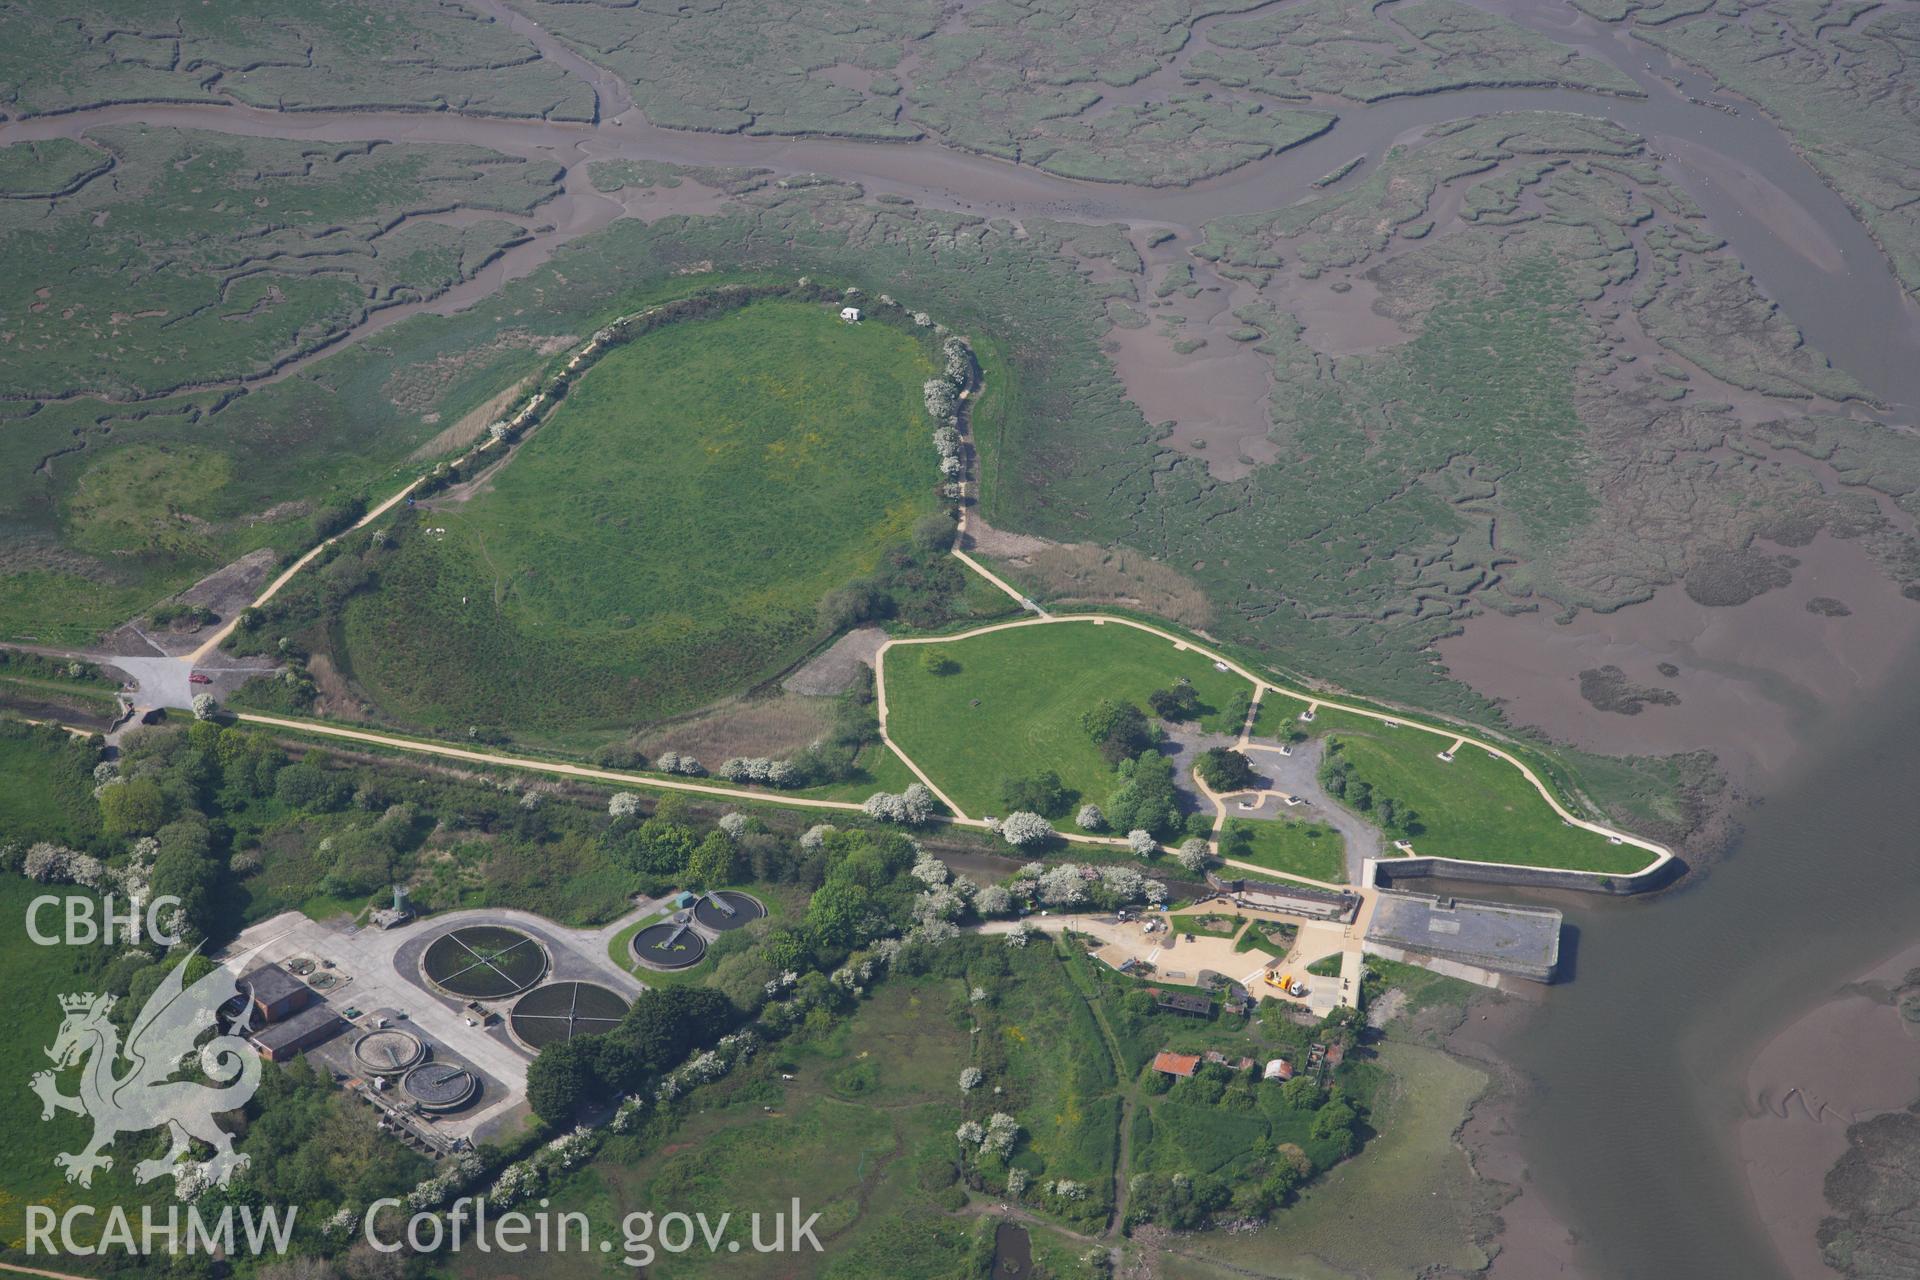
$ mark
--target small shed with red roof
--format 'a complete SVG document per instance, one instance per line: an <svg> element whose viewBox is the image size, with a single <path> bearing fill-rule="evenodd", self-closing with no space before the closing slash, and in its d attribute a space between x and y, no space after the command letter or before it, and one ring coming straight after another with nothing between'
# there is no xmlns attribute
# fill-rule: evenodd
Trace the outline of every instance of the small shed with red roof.
<svg viewBox="0 0 1920 1280"><path fill-rule="evenodd" d="M1201 1059L1199 1055L1181 1054L1163 1051L1157 1054L1152 1064L1155 1070L1175 1077L1188 1078L1193 1076Z"/></svg>

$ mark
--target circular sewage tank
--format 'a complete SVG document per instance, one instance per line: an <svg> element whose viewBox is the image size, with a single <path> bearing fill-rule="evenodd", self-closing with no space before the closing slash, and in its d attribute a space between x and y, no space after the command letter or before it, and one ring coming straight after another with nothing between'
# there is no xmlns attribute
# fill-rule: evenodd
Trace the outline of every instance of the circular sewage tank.
<svg viewBox="0 0 1920 1280"><path fill-rule="evenodd" d="M549 968L545 950L534 938L519 929L495 925L470 925L457 928L431 942L422 957L421 968L428 981L445 991L465 998L498 999L526 990L540 981Z"/></svg>
<svg viewBox="0 0 1920 1280"><path fill-rule="evenodd" d="M512 1030L519 1039L536 1050L578 1036L604 1033L613 1029L627 1013L629 1002L614 991L590 982L564 981L547 984L523 995L515 1005L510 1016Z"/></svg>
<svg viewBox="0 0 1920 1280"><path fill-rule="evenodd" d="M722 890L710 893L699 900L693 909L695 918L701 926L721 932L737 928L764 917L767 913L763 904L748 894L730 890Z"/></svg>
<svg viewBox="0 0 1920 1280"><path fill-rule="evenodd" d="M706 941L685 922L671 921L646 927L635 934L630 944L636 959L650 967L663 970L675 970L687 968L699 963L706 949Z"/></svg>
<svg viewBox="0 0 1920 1280"><path fill-rule="evenodd" d="M382 1028L365 1033L354 1042L352 1052L354 1060L361 1069L373 1075L384 1076L400 1075L420 1064L425 1054L424 1043L411 1032L396 1028Z"/></svg>
<svg viewBox="0 0 1920 1280"><path fill-rule="evenodd" d="M469 1104L480 1092L480 1081L469 1069L454 1063L427 1063L410 1069L401 1080L401 1088L409 1098L427 1111L449 1111Z"/></svg>

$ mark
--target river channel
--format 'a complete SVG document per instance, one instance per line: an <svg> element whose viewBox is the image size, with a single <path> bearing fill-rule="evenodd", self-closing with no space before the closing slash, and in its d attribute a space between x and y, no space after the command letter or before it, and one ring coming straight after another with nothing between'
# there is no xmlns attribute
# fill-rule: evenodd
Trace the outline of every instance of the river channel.
<svg viewBox="0 0 1920 1280"><path fill-rule="evenodd" d="M1498 1050L1532 1085L1514 1120L1529 1187L1581 1242L1571 1253L1584 1274L1629 1280L1676 1277L1769 1280L1786 1274L1771 1247L1741 1171L1736 1129L1756 1108L1746 1080L1750 1062L1778 1031L1920 935L1920 878L1914 874L1915 839L1907 806L1920 757L1912 726L1920 715L1920 661L1913 661L1872 705L1834 718L1808 739L1801 766L1744 815L1746 832L1725 860L1691 883L1645 902L1503 891L1497 896L1548 902L1565 910L1576 940L1573 980L1558 984ZM1908 1101L1920 1094L1920 1082L1910 1073ZM1845 1057L1850 1045L1836 1042L1825 1049ZM1920 1073L1920 1043L1907 1059Z"/></svg>
<svg viewBox="0 0 1920 1280"><path fill-rule="evenodd" d="M902 194L927 205L1018 219L1033 216L1162 226L1188 232L1219 216L1275 209L1314 194L1313 182L1360 154L1375 164L1390 146L1442 121L1496 112L1547 109L1605 116L1647 137L1667 172L1694 198L1770 296L1798 323L1810 342L1889 404L1920 406L1920 309L1901 288L1862 225L1755 108L1741 104L1736 114L1687 102L1688 96L1731 104L1706 79L1549 0L1494 0L1509 17L1621 68L1649 95L1636 100L1557 90L1486 90L1408 97L1371 104L1315 103L1339 113L1328 133L1270 159L1185 187L1154 189L1079 181L929 143L895 145L674 131L646 123L619 82L594 69L602 117L593 125L427 113L332 110L281 112L224 104L128 104L0 123L0 144L80 135L95 127L144 124L293 139L471 144L559 163L567 169L564 194L535 213L535 233L476 279L436 299L384 308L346 340L354 340L418 311L456 312L545 261L561 244L604 228L623 211L620 201L594 191L585 172L590 161L616 158L696 165L751 165L783 173L825 173L861 182L871 194ZM514 23L569 69L587 65L524 19Z"/></svg>

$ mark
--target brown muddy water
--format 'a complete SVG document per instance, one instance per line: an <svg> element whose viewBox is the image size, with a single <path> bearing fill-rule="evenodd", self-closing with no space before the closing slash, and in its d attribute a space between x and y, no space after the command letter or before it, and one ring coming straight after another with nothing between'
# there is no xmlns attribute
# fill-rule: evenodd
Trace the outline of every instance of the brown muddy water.
<svg viewBox="0 0 1920 1280"><path fill-rule="evenodd" d="M1826 1274L1816 1234L1828 1208L1823 1194L1825 1173L1849 1150L1848 1127L1854 1123L1908 1107L1920 1093L1920 1029L1907 1022L1892 996L1920 964L1919 942L1892 957L1807 1012L1767 1042L1747 1073L1748 1115L1735 1127L1738 1152L1758 1209L1793 1275L1811 1280Z"/></svg>
<svg viewBox="0 0 1920 1280"><path fill-rule="evenodd" d="M1798 561L1790 583L1737 607L1696 604L1678 583L1658 590L1651 601L1608 614L1582 612L1570 622L1557 621L1551 610L1473 618L1459 634L1436 645L1449 674L1502 703L1509 720L1589 750L1610 754L1654 754L1712 749L1737 782L1761 786L1801 766L1807 732L1816 731L1834 706L1850 704L1880 688L1920 646L1920 605L1903 597L1858 544L1822 535L1806 548L1777 549ZM1632 684L1677 695L1677 704L1643 704L1635 714L1598 710L1582 696L1580 672L1617 666ZM1807 607L1817 601L1836 601L1851 611L1841 617Z"/></svg>
<svg viewBox="0 0 1920 1280"><path fill-rule="evenodd" d="M1781 1032L1834 1001L1849 982L1920 938L1920 886L1910 797L1920 768L1920 657L1910 650L1895 677L1873 697L1804 730L1800 760L1743 815L1746 831L1724 861L1676 889L1643 902L1502 891L1499 897L1547 899L1567 912L1572 978L1549 989L1535 1011L1495 1044L1531 1085L1513 1113L1509 1145L1524 1188L1518 1219L1537 1222L1542 1210L1559 1219L1571 1239L1556 1252L1580 1274L1620 1280L1757 1280L1822 1274L1801 1234L1824 1211L1814 1202L1781 1209L1780 1188L1815 1193L1833 1150L1830 1135L1773 1135L1754 1126L1794 1086L1886 1106L1890 1080L1905 1069L1909 1101L1920 1094L1920 1061L1903 1038L1850 1033L1841 1019L1817 1073L1804 1052L1766 1054ZM1797 1264L1791 1272L1773 1248L1758 1204L1768 1205ZM1495 1272L1525 1278L1550 1273L1536 1256L1530 1265Z"/></svg>

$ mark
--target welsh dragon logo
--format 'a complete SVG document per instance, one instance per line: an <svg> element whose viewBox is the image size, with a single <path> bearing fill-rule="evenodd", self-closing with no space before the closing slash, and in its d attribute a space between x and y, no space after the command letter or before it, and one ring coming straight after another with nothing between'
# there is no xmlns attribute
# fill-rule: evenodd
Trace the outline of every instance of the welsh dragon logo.
<svg viewBox="0 0 1920 1280"><path fill-rule="evenodd" d="M175 964L132 1024L125 1045L109 1016L117 998L90 992L61 996L64 1019L52 1046L44 1051L56 1066L33 1075L30 1087L41 1098L43 1122L63 1110L93 1119L92 1139L78 1152L54 1156L69 1181L88 1188L97 1169L111 1169L114 1158L105 1152L119 1134L169 1128L172 1144L162 1156L138 1162L134 1175L140 1183L184 1171L179 1162L195 1138L214 1148L215 1156L203 1167L207 1183L225 1186L234 1172L245 1167L249 1157L233 1152L231 1139L213 1117L245 1105L259 1088L261 1060L237 1033L217 1033L203 1045L196 1045L205 1033L216 1030L218 1009L240 992L232 972L220 966L188 987L184 981L187 963ZM84 1061L77 1097L60 1093L55 1075ZM218 1087L176 1077L188 1056L197 1056L200 1071Z"/></svg>

